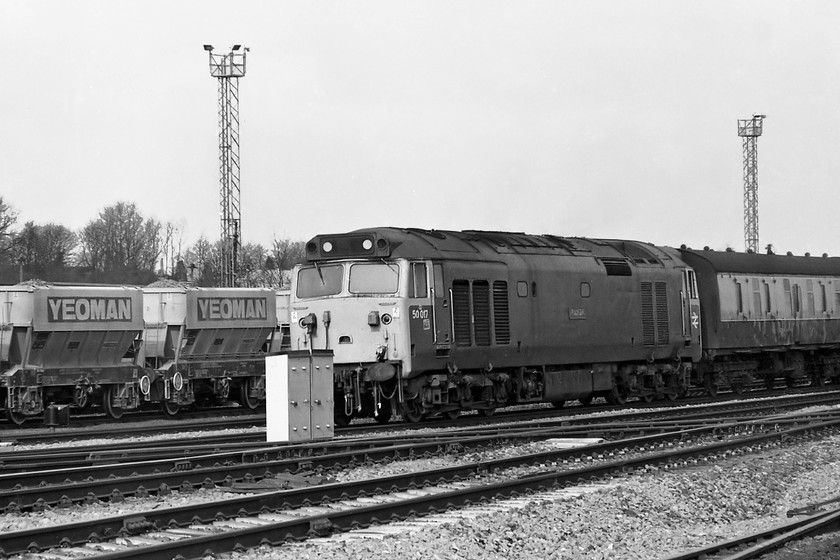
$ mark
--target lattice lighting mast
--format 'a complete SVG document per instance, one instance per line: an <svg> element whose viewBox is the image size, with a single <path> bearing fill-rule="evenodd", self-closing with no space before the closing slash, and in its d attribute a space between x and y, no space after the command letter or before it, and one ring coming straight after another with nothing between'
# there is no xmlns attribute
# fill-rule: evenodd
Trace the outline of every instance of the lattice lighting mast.
<svg viewBox="0 0 840 560"><path fill-rule="evenodd" d="M744 187L744 223L745 245L747 251L758 252L759 242L758 193L758 169L757 138L762 135L763 120L767 115L754 114L751 119L738 120L738 135L743 138L743 165Z"/></svg>
<svg viewBox="0 0 840 560"><path fill-rule="evenodd" d="M204 45L204 50L208 52L210 72L211 76L218 79L219 152L220 172L221 253L220 258L221 286L236 286L239 274L238 265L241 242L239 131L239 78L245 75L246 54L250 49L235 44L227 54L214 54L212 45Z"/></svg>

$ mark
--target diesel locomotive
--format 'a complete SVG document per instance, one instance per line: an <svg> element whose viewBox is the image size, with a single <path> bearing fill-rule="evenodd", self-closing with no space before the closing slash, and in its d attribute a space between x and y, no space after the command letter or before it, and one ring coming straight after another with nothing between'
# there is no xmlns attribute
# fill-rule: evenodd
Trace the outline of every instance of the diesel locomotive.
<svg viewBox="0 0 840 560"><path fill-rule="evenodd" d="M818 258L677 249L628 240L572 238L487 231L443 231L384 227L317 236L306 244L306 264L295 267L289 303L291 348L333 351L336 426L367 415L385 423L395 412L412 422L434 414L453 419L467 409L489 416L499 407L520 403L579 401L586 405L598 396L616 404L631 399L675 399L698 387L714 395L721 387L738 392L758 382L772 387L780 379L791 385L805 381L821 384L840 375L840 258Z"/></svg>

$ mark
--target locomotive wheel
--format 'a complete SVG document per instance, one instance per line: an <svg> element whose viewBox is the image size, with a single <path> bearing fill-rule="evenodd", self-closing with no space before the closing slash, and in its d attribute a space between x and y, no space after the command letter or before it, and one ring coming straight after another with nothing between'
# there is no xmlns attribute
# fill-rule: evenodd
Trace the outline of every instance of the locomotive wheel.
<svg viewBox="0 0 840 560"><path fill-rule="evenodd" d="M112 419L120 419L124 414L124 408L113 406L113 398L117 390L115 386L109 385L104 387L102 399L103 408L107 416Z"/></svg>
<svg viewBox="0 0 840 560"><path fill-rule="evenodd" d="M350 423L352 419L352 416L347 416L342 412L336 411L334 417L334 421L335 427L342 428L347 427Z"/></svg>
<svg viewBox="0 0 840 560"><path fill-rule="evenodd" d="M451 421L457 419L460 415L460 409L455 409L453 410L449 410L442 413L442 417L447 420Z"/></svg>
<svg viewBox="0 0 840 560"><path fill-rule="evenodd" d="M417 405L412 401L409 401L401 403L401 413L403 418L406 422L413 423L421 422L425 418L425 414L421 406Z"/></svg>
<svg viewBox="0 0 840 560"><path fill-rule="evenodd" d="M625 387L619 386L615 383L614 379L611 393L607 397L607 401L611 404L618 405L622 405L626 404L627 398L627 391Z"/></svg>
<svg viewBox="0 0 840 560"><path fill-rule="evenodd" d="M175 416L179 412L180 408L179 404L175 402L165 400L161 402L161 408L163 412L167 416Z"/></svg>
<svg viewBox="0 0 840 560"><path fill-rule="evenodd" d="M718 385L714 380L713 375L706 375L704 381L704 387L707 394L712 397L716 396L718 391Z"/></svg>
<svg viewBox="0 0 840 560"><path fill-rule="evenodd" d="M392 408L389 401L384 400L380 402L380 407L377 414L373 415L378 424L387 424L391 420L392 416Z"/></svg>
<svg viewBox="0 0 840 560"><path fill-rule="evenodd" d="M558 401L552 401L551 403L554 408L562 408L565 404L565 400L560 400Z"/></svg>
<svg viewBox="0 0 840 560"><path fill-rule="evenodd" d="M240 386L240 396L239 401L244 407L250 410L254 410L258 408L260 404L260 399L252 395L252 391L255 385L257 385L261 380L257 377L247 377Z"/></svg>

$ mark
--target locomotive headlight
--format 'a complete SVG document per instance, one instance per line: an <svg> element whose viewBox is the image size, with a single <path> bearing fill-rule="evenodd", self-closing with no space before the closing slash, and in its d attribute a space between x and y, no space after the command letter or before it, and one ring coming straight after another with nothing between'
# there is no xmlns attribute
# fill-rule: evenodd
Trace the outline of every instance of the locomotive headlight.
<svg viewBox="0 0 840 560"><path fill-rule="evenodd" d="M386 313L381 316L381 320L382 324L387 325L389 325L392 321L392 317L390 314Z"/></svg>
<svg viewBox="0 0 840 560"><path fill-rule="evenodd" d="M373 244L372 240L368 239L365 239L362 244L363 249L367 251L371 250L373 248Z"/></svg>
<svg viewBox="0 0 840 560"><path fill-rule="evenodd" d="M333 249L333 245L330 241L325 241L322 245L322 251L326 253L330 253Z"/></svg>

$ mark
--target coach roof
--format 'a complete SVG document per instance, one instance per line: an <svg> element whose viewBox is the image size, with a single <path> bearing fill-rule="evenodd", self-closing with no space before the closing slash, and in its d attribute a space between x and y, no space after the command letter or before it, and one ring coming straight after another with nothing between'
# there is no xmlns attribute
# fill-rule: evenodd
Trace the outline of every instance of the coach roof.
<svg viewBox="0 0 840 560"><path fill-rule="evenodd" d="M747 274L766 274L820 276L840 276L840 258L834 257L814 257L736 252L732 251L721 251L680 249L681 254L686 262L695 268L702 267L710 267L717 272L723 272Z"/></svg>

